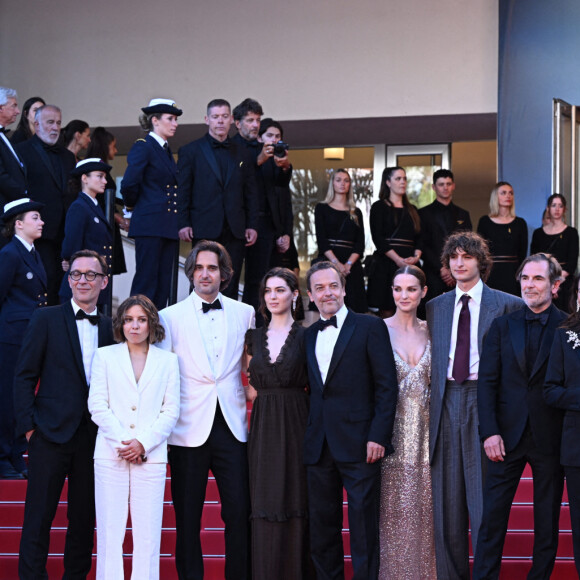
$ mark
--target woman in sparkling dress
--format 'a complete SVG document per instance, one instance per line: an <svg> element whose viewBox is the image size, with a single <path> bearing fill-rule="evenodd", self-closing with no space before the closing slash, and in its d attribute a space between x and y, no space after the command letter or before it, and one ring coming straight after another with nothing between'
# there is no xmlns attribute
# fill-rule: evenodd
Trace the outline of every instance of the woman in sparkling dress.
<svg viewBox="0 0 580 580"><path fill-rule="evenodd" d="M389 333L397 370L399 392L393 436L394 453L383 460L381 478L380 534L380 580L431 580L436 578L431 481L429 461L429 391L431 359L431 347L426 323L417 319L417 309L427 290L425 276L422 270L412 265L406 265L396 271L391 285L396 309L394 316L385 320Z"/></svg>

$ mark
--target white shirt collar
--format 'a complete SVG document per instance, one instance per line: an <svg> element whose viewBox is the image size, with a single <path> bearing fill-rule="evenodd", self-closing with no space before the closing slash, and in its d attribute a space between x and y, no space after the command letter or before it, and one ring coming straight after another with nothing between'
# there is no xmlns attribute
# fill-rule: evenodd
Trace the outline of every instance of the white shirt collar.
<svg viewBox="0 0 580 580"><path fill-rule="evenodd" d="M82 192L83 194L87 196L92 203L96 206L98 205L98 201L92 197L87 193L86 192Z"/></svg>
<svg viewBox="0 0 580 580"><path fill-rule="evenodd" d="M81 308L74 300L74 298L71 298L71 302L73 309L75 315ZM90 315L94 315L98 314L98 313L96 306L92 312L85 313Z"/></svg>
<svg viewBox="0 0 580 580"><path fill-rule="evenodd" d="M159 143L161 147L164 147L165 143L168 143L158 135L152 131L148 134L152 137Z"/></svg>
<svg viewBox="0 0 580 580"><path fill-rule="evenodd" d="M344 322L348 313L348 308L343 303L343 306L337 311L335 315L337 320L337 329L340 329ZM321 317L322 320L326 320L322 315Z"/></svg>
<svg viewBox="0 0 580 580"><path fill-rule="evenodd" d="M24 246L29 252L35 247L24 240L24 239L16 234L13 236L16 237Z"/></svg>
<svg viewBox="0 0 580 580"><path fill-rule="evenodd" d="M460 290L458 284L455 289L456 293L455 300L455 305L456 307L461 298L464 294L468 294L472 300L474 300L478 305L481 304L482 295L483 289L483 282L480 278L475 286L466 292Z"/></svg>
<svg viewBox="0 0 580 580"><path fill-rule="evenodd" d="M190 295L193 301L194 307L196 311L202 311L202 303L211 303L201 298L193 289ZM219 300L221 304L223 310L223 298L220 291L217 295L215 300Z"/></svg>

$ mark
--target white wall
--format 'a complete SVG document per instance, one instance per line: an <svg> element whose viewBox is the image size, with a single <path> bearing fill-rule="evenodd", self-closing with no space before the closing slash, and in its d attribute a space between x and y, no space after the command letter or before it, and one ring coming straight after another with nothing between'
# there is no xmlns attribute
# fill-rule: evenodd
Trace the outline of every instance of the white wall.
<svg viewBox="0 0 580 580"><path fill-rule="evenodd" d="M206 103L213 97L225 97L235 105L248 95L258 99L271 116L285 120L480 113L497 112L498 3L488 0L442 0L438 2L382 0L249 0L241 3L228 0L105 0L79 3L75 0L3 0L0 22L0 84L18 89L20 101L37 94L63 107L65 121L75 118L110 127L135 124L141 107L153 96L172 96L184 110L183 123L201 122Z"/></svg>

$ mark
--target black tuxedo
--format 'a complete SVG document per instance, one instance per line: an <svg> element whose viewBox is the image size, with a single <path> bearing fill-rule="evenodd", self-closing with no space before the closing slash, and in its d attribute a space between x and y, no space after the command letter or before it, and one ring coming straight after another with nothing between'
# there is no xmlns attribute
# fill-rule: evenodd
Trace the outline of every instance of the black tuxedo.
<svg viewBox="0 0 580 580"><path fill-rule="evenodd" d="M478 539L474 567L474 578L497 578L500 568L503 545L507 528L509 513L515 492L526 463L532 466L534 482L534 508L535 530L533 566L528 578L548 578L553 568L557 549L559 517L563 486L563 474L559 464L559 457L563 415L560 410L549 407L543 400L543 387L554 333L566 315L551 304L535 362L526 361L526 332L530 332L525 307L494 320L484 342L478 381L478 408L480 436L483 442L492 435L500 435L504 442L506 454L503 462L488 461L484 493L483 517Z"/></svg>
<svg viewBox="0 0 580 580"><path fill-rule="evenodd" d="M0 137L0 205L3 207L7 202L25 197L27 189L26 169L23 162L20 164L2 137Z"/></svg>
<svg viewBox="0 0 580 580"><path fill-rule="evenodd" d="M234 276L225 295L237 299L238 282L243 262L245 246L245 229L258 230L258 196L252 159L242 147L234 141L228 140L226 153L218 152L224 162L224 176L218 161L211 137L207 135L180 148L178 164L178 228L192 227L193 231L194 243L201 239L215 240L223 244L231 255L234 268Z"/></svg>
<svg viewBox="0 0 580 580"><path fill-rule="evenodd" d="M371 441L385 446L385 454L392 453L391 438L394 421L398 390L396 371L387 328L383 321L374 317L348 312L336 341L326 380L323 385L315 350L319 333L316 323L306 330L306 351L311 395L310 414L304 440L304 458L307 466L312 554L319 580L343 578L343 549L341 536L342 518L342 489L344 484L348 494L348 506L354 579L373 579L378 575L378 505L379 463L366 464L367 442Z"/></svg>
<svg viewBox="0 0 580 580"><path fill-rule="evenodd" d="M27 329L17 365L14 389L17 434L35 430L29 442L29 478L20 550L19 572L22 579L45 577L50 530L65 479L68 475L68 512L69 524L66 539L64 561L66 578L84 578L90 570L94 531L94 495L93 454L97 428L92 422L87 408L88 386L83 364L82 351L73 309L70 301L62 305L36 311ZM111 320L103 316L98 323L98 346L105 346L113 343ZM39 388L35 396L35 388L39 380Z"/></svg>
<svg viewBox="0 0 580 580"><path fill-rule="evenodd" d="M36 241L35 246L41 255L46 270L48 281L48 292L49 304L53 305L58 303L58 291L63 273L60 263L60 254L64 233L64 223L66 212L76 195L69 193L68 184L70 173L75 168L75 158L73 154L62 146L56 146L50 151L46 150L41 140L35 135L31 139L17 145L15 149L27 168L28 194L33 200L44 204L41 214L44 224L42 238Z"/></svg>
<svg viewBox="0 0 580 580"><path fill-rule="evenodd" d="M569 330L561 328L557 330L554 338L545 381L544 396L547 403L564 412L560 460L565 469L567 491L570 508L574 554L577 571L580 575L580 449L578 445L580 434L580 350L576 339L580 333L578 328Z"/></svg>

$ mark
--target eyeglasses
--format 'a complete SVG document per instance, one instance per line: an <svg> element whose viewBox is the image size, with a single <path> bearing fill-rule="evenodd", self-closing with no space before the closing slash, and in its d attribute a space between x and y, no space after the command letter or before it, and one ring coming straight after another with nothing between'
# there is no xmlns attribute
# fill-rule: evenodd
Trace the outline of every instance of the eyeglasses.
<svg viewBox="0 0 580 580"><path fill-rule="evenodd" d="M82 272L77 270L69 272L69 277L74 281L80 281L83 275L87 282L91 282L95 280L98 275L102 277L106 276L102 273L98 273L93 271Z"/></svg>

